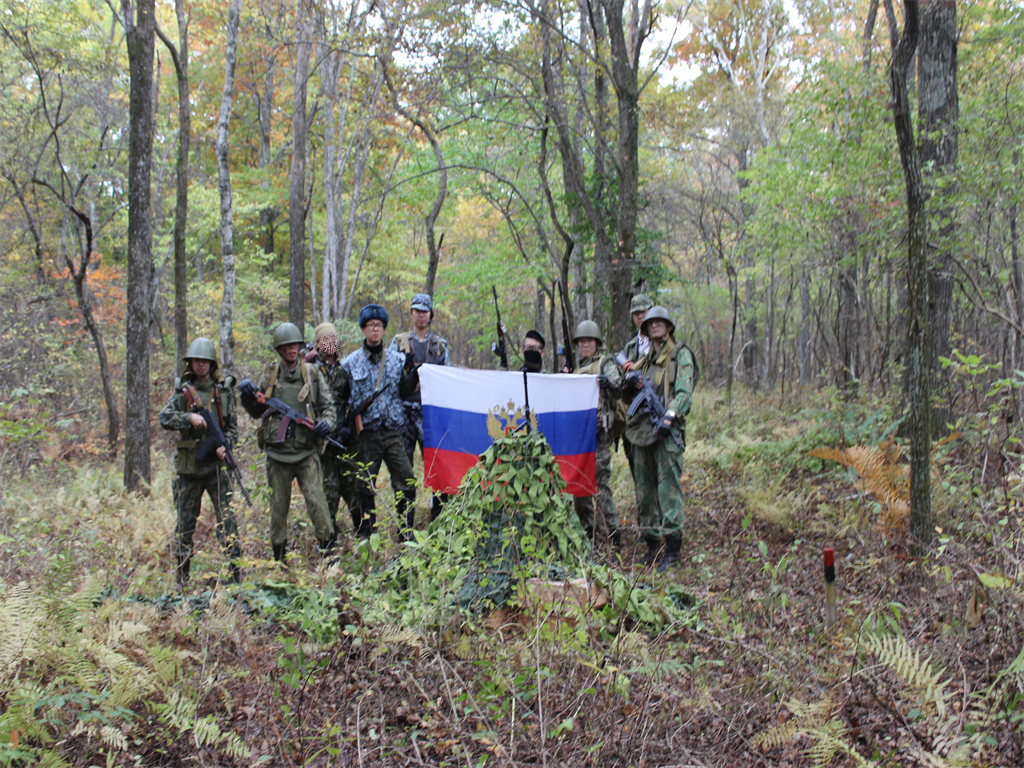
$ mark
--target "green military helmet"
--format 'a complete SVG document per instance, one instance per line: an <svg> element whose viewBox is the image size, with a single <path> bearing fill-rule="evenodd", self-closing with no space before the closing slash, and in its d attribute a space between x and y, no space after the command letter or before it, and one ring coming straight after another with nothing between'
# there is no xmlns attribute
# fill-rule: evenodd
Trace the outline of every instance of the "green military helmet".
<svg viewBox="0 0 1024 768"><path fill-rule="evenodd" d="M648 324L653 320L658 319L665 321L669 326L669 332L671 335L674 331L675 325L669 314L667 309L661 306L653 306L647 313L641 326L641 332L648 337L647 328Z"/></svg>
<svg viewBox="0 0 1024 768"><path fill-rule="evenodd" d="M642 294L637 294L632 298L630 308L630 314L651 309L653 305L652 300L647 295L640 293Z"/></svg>
<svg viewBox="0 0 1024 768"><path fill-rule="evenodd" d="M573 341L577 343L580 339L587 338L594 338L600 345L603 341L599 326L593 320L584 320L577 325L576 331L573 337Z"/></svg>
<svg viewBox="0 0 1024 768"><path fill-rule="evenodd" d="M204 337L198 337L191 342L184 357L186 361L193 359L207 360L216 365L217 363L215 348L211 340Z"/></svg>
<svg viewBox="0 0 1024 768"><path fill-rule="evenodd" d="M276 349L283 345L294 343L304 344L304 338L303 334L295 324L288 322L284 322L277 326L273 334L272 347Z"/></svg>

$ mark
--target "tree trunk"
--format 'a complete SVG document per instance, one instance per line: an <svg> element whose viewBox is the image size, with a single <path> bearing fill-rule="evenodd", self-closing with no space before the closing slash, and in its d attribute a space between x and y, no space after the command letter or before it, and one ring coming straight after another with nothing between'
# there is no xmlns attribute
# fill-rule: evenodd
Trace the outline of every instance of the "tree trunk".
<svg viewBox="0 0 1024 768"><path fill-rule="evenodd" d="M149 289L153 267L150 175L152 158L153 125L152 102L154 52L155 0L122 0L123 22L125 27L130 79L128 161L128 195L126 347L126 397L124 483L129 491L140 490L140 482L148 485L151 478L150 454Z"/></svg>
<svg viewBox="0 0 1024 768"><path fill-rule="evenodd" d="M907 390L909 410L907 424L910 441L910 542L912 554L920 554L929 546L932 536L932 519L930 503L930 406L927 253L927 219L925 207L925 191L914 141L911 111L907 91L907 76L918 40L919 24L917 0L904 0L904 31L894 52L889 71L895 129L906 186L908 222L907 313Z"/></svg>
<svg viewBox="0 0 1024 768"><path fill-rule="evenodd" d="M238 28L241 0L231 0L228 12L225 57L225 75L219 114L216 149L220 198L220 226L223 272L223 293L220 314L220 328L221 368L226 373L234 373L234 354L233 315L236 282L233 231L232 189L229 162L229 126L233 102Z"/></svg>
<svg viewBox="0 0 1024 768"><path fill-rule="evenodd" d="M799 371L799 378L801 386L806 385L809 379L809 361L808 356L810 337L810 323L811 319L810 304L810 290L809 265L805 264L801 272L800 281L801 323L799 334L799 347L798 351Z"/></svg>
<svg viewBox="0 0 1024 768"><path fill-rule="evenodd" d="M928 0L921 17L921 37L918 54L918 106L921 140L918 151L920 164L927 184L927 194L937 202L928 215L934 224L931 230L930 265L928 274L929 320L929 361L932 394L947 393L940 357L948 357L951 352L949 337L953 287L952 243L956 229L952 196L955 192L951 184L941 184L941 178L954 174L958 155L957 23L955 0ZM932 427L936 433L942 433L951 416L947 398L946 404L934 408Z"/></svg>
<svg viewBox="0 0 1024 768"><path fill-rule="evenodd" d="M188 345L187 307L188 281L188 259L186 247L188 201L190 125L191 120L190 87L188 77L189 52L188 23L183 0L175 0L175 8L179 37L179 43L176 51L172 45L168 45L176 71L178 91L178 116L179 132L176 165L176 200L173 236L174 260L174 294L175 367L181 364Z"/></svg>
<svg viewBox="0 0 1024 768"><path fill-rule="evenodd" d="M305 327L305 174L308 126L306 110L306 97L311 45L305 0L299 0L296 26L295 71L293 81L292 146L291 166L289 172L289 187L290 275L288 320L296 325L302 331Z"/></svg>

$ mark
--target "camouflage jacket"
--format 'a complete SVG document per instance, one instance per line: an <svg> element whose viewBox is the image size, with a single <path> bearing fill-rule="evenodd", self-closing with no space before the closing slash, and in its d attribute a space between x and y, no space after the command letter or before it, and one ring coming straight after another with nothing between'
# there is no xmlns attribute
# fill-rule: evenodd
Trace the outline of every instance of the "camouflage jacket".
<svg viewBox="0 0 1024 768"><path fill-rule="evenodd" d="M333 393L318 365L300 361L291 371L287 371L278 360L266 364L259 388L268 398L275 397L315 421L326 420L333 430L336 419ZM263 422L258 435L258 443L269 457L284 463L297 463L306 459L315 452L322 452L324 443L316 437L310 429L291 422L281 431L282 418L280 414L272 413ZM242 402L248 413L255 418L262 418L265 407L256 402L250 404Z"/></svg>
<svg viewBox="0 0 1024 768"><path fill-rule="evenodd" d="M186 374L159 413L158 419L163 429L180 431L174 468L180 476L204 476L214 473L223 462L215 460L199 463L195 452L208 435L208 431L191 426L190 417L194 410L206 407L215 418L219 416L223 433L232 450L237 440L237 414L234 391L209 378L202 384L195 384L193 374ZM200 397L193 409L189 407L187 399L181 388L186 384L192 384ZM219 399L219 413L215 396Z"/></svg>
<svg viewBox="0 0 1024 768"><path fill-rule="evenodd" d="M601 390L599 403L598 418L598 427L606 431L611 431L614 412L621 395L622 371L609 354L604 353L603 348L599 346L596 354L578 361L577 366L573 373L577 374L600 375L606 376L610 385L607 389Z"/></svg>

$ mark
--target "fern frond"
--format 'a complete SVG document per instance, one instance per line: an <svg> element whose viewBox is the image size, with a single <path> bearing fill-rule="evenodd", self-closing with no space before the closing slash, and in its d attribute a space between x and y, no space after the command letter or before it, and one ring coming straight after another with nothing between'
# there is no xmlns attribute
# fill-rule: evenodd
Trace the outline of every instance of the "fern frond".
<svg viewBox="0 0 1024 768"><path fill-rule="evenodd" d="M23 661L30 661L35 655L35 645L32 638L37 637L39 627L45 618L44 608L33 598L31 589L26 582L22 582L8 589L0 606L0 683L14 676L18 666Z"/></svg>
<svg viewBox="0 0 1024 768"><path fill-rule="evenodd" d="M766 752L790 743L800 736L806 734L806 729L802 728L794 717L786 722L757 733L751 739L752 745Z"/></svg>
<svg viewBox="0 0 1024 768"><path fill-rule="evenodd" d="M112 749L120 751L125 751L128 745L127 739L122 731L118 728L108 725L102 727L100 731L100 737L103 743Z"/></svg>
<svg viewBox="0 0 1024 768"><path fill-rule="evenodd" d="M815 768L823 768L829 764L837 753L844 753L848 750L847 738L850 731L844 721L833 719L811 730L808 735L812 738L812 743L805 752L805 756L814 762Z"/></svg>
<svg viewBox="0 0 1024 768"><path fill-rule="evenodd" d="M880 636L870 634L861 639L862 644L882 664L894 672L918 697L918 702L922 707L933 706L938 716L944 720L946 713L946 702L950 694L944 690L950 681L940 681L945 671L943 667L937 670L932 666L930 656L922 661L920 650L915 651L911 649L903 637L890 635Z"/></svg>

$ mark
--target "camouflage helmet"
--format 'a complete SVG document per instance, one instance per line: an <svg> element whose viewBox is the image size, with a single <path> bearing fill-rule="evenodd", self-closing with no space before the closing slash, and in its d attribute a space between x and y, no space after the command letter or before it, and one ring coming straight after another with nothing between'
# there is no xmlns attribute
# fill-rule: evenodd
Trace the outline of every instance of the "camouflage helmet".
<svg viewBox="0 0 1024 768"><path fill-rule="evenodd" d="M211 340L204 337L198 337L191 342L184 357L186 361L193 359L197 359L210 361L213 365L217 365L217 360L214 346Z"/></svg>
<svg viewBox="0 0 1024 768"><path fill-rule="evenodd" d="M585 338L594 338L600 345L603 341L599 326L593 320L584 320L578 324L572 341L576 342Z"/></svg>
<svg viewBox="0 0 1024 768"><path fill-rule="evenodd" d="M665 321L668 325L670 334L674 332L675 325L666 308L659 306L653 306L647 313L641 326L641 332L648 337L647 328L648 324L653 320L658 319Z"/></svg>
<svg viewBox="0 0 1024 768"><path fill-rule="evenodd" d="M295 324L288 322L284 322L277 326L273 334L272 346L275 350L284 345L294 343L304 344L304 338L303 334Z"/></svg>
<svg viewBox="0 0 1024 768"><path fill-rule="evenodd" d="M630 310L630 314L637 312L648 310L652 308L653 304L652 300L646 295L641 293L634 296L631 301Z"/></svg>
<svg viewBox="0 0 1024 768"><path fill-rule="evenodd" d="M314 347L324 335L332 335L339 336L335 325L329 322L324 322L317 326L314 332Z"/></svg>

